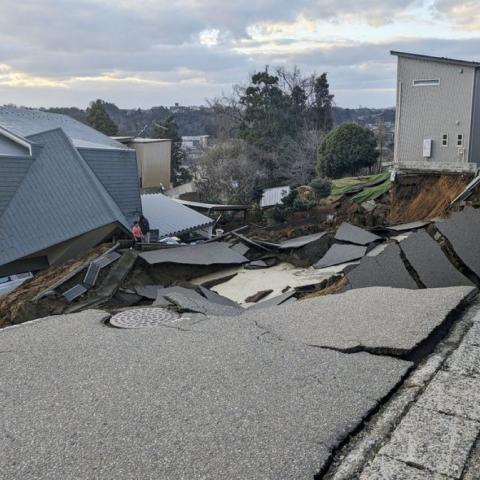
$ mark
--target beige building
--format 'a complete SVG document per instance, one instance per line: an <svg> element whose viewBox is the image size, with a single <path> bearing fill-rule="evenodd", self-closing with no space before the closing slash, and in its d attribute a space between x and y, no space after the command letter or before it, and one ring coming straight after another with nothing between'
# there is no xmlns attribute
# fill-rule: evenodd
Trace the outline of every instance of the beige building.
<svg viewBox="0 0 480 480"><path fill-rule="evenodd" d="M165 139L139 138L131 137L115 137L116 140L135 150L137 159L138 172L141 188L153 188L161 186L165 189L169 189L172 187L171 182L171 139Z"/></svg>

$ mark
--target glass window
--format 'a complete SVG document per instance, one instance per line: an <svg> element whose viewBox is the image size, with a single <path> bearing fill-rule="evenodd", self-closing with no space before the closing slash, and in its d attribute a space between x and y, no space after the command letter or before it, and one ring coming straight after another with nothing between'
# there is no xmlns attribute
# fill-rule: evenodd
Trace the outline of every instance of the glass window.
<svg viewBox="0 0 480 480"><path fill-rule="evenodd" d="M442 137L442 146L447 147L448 145L448 134L443 134Z"/></svg>
<svg viewBox="0 0 480 480"><path fill-rule="evenodd" d="M462 147L463 145L463 134L458 134L457 139L457 146Z"/></svg>
<svg viewBox="0 0 480 480"><path fill-rule="evenodd" d="M440 80L438 79L420 79L418 80L414 80L413 83L414 86L437 86L440 84Z"/></svg>

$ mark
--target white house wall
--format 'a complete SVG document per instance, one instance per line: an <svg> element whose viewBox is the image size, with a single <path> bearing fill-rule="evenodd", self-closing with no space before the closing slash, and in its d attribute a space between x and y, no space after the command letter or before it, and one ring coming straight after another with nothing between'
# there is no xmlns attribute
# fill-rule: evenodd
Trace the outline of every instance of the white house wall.
<svg viewBox="0 0 480 480"><path fill-rule="evenodd" d="M473 89L475 71L473 67L462 66L418 59L405 58L400 56L398 60L398 71L397 98L398 104L396 148L396 162L435 162L456 163L463 159L458 153L457 140L457 135L461 133L464 137L464 161L468 162ZM413 86L414 80L440 79L439 86ZM425 139L432 139L432 156L428 159L423 158L423 143ZM448 134L448 146L442 146L442 138L444 134Z"/></svg>

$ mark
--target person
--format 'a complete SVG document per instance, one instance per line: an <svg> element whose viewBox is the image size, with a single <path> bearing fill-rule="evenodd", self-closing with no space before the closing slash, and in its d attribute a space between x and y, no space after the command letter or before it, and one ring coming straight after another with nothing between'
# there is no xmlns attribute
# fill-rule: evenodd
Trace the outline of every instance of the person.
<svg viewBox="0 0 480 480"><path fill-rule="evenodd" d="M139 224L139 222L135 222L132 228L132 233L134 237L136 243L139 242L141 242L143 238L143 236L141 228Z"/></svg>
<svg viewBox="0 0 480 480"><path fill-rule="evenodd" d="M138 222L142 232L142 236L145 242L148 243L150 242L150 227L149 222L145 216L141 215L140 214L139 221L140 222Z"/></svg>

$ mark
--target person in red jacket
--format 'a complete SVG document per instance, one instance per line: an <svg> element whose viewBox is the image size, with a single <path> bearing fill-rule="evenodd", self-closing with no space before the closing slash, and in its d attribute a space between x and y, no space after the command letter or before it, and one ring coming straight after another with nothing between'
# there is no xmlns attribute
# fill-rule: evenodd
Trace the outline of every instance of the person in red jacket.
<svg viewBox="0 0 480 480"><path fill-rule="evenodd" d="M139 224L139 222L135 222L132 228L132 233L134 237L136 243L139 242L141 242L143 238L143 236L141 228Z"/></svg>

